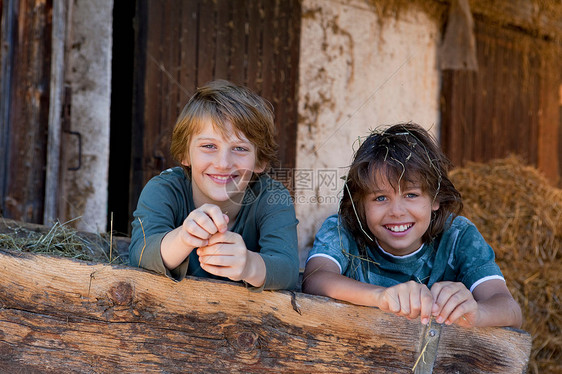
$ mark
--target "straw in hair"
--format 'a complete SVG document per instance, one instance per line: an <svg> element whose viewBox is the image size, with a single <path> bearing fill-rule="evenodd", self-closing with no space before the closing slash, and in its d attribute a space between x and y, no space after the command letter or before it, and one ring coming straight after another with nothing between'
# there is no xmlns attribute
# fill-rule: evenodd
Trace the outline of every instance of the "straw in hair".
<svg viewBox="0 0 562 374"><path fill-rule="evenodd" d="M362 203L365 197L377 187L377 181L381 178L388 181L393 188L399 191L406 183L419 184L421 189L441 205L438 210L434 212L429 228L422 238L423 242L428 242L444 230L448 219L459 214L462 208L462 203L460 195L448 178L448 174L451 164L427 130L414 123L402 123L371 132L361 143L355 154L347 176L339 211L343 224L355 237L361 248L372 243L374 236L366 228L366 221Z"/></svg>

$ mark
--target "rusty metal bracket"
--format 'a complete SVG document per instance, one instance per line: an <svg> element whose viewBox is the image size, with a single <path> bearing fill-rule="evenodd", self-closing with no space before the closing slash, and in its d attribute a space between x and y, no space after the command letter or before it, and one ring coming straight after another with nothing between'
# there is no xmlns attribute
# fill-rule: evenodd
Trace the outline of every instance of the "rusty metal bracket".
<svg viewBox="0 0 562 374"><path fill-rule="evenodd" d="M71 131L71 107L72 91L70 85L65 85L64 90L64 94L61 115L61 126L63 132L77 137L78 149L77 166L73 167L68 167L67 170L71 171L75 171L81 169L82 151L82 143L81 132Z"/></svg>
<svg viewBox="0 0 562 374"><path fill-rule="evenodd" d="M437 323L432 317L431 320L423 329L422 337L419 351L419 355L413 369L415 374L428 374L432 373L438 350L439 341L443 324Z"/></svg>

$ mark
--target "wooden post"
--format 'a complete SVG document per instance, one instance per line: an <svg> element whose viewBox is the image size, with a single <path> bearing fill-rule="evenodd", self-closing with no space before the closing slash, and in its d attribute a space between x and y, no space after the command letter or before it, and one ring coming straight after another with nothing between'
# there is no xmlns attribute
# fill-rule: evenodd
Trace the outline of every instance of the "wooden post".
<svg viewBox="0 0 562 374"><path fill-rule="evenodd" d="M59 187L59 177L61 149L61 133L62 129L61 122L61 116L63 103L65 62L65 45L66 39L67 9L66 0L54 0L53 4L52 19L52 43L50 91L47 152L46 163L46 172L43 223L47 225L56 220L57 214L57 206Z"/></svg>
<svg viewBox="0 0 562 374"><path fill-rule="evenodd" d="M0 111L0 211L3 216L29 222L42 222L43 218L45 181L46 136L48 117L51 47L50 37L52 2L43 0L10 0L1 2L2 6L0 40Z"/></svg>
<svg viewBox="0 0 562 374"><path fill-rule="evenodd" d="M236 283L190 278L178 282L144 270L4 250L0 250L0 372L168 372L327 372L331 373L372 372L411 373L419 356L425 330L419 321L411 321L373 308L356 306L327 298L286 291L253 292ZM505 328L466 329L454 326L442 326L433 366L433 373L522 373L526 371L532 339L526 332Z"/></svg>

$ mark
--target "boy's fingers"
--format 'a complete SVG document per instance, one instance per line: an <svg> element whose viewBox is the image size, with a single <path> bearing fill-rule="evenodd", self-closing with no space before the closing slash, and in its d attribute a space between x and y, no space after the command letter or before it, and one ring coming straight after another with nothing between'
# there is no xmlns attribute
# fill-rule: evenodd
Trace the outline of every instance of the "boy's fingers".
<svg viewBox="0 0 562 374"><path fill-rule="evenodd" d="M212 245L218 243L236 243L243 239L242 238L239 234L229 231L228 231L221 233L217 233L213 235L209 238L209 245Z"/></svg>
<svg viewBox="0 0 562 374"><path fill-rule="evenodd" d="M410 313L409 317L412 319L419 317L423 321L421 322L426 324L430 317L431 313L431 309L433 305L433 298L431 293L428 288L424 285L420 284L414 289L412 291L410 299Z"/></svg>
<svg viewBox="0 0 562 374"><path fill-rule="evenodd" d="M409 304L410 308L410 312L408 316L410 319L414 319L418 317L420 314L422 303L423 289L419 288L416 292L412 292L410 295Z"/></svg>
<svg viewBox="0 0 562 374"><path fill-rule="evenodd" d="M463 316L466 308L464 306L465 302L464 304L459 305L445 318L445 322L446 324L450 324L454 323L457 319Z"/></svg>
<svg viewBox="0 0 562 374"><path fill-rule="evenodd" d="M464 293L460 290L456 290L458 291L450 294L447 300L443 302L439 301L442 306L440 311L436 317L436 321L439 323L442 323L448 320L455 320L465 313L465 306L463 306L468 300L468 295ZM456 310L456 317L454 314Z"/></svg>
<svg viewBox="0 0 562 374"><path fill-rule="evenodd" d="M212 235L218 232L225 232L227 229L228 220L229 220L228 216L222 212L218 206L210 204L205 204L190 213L184 222L184 229L191 234L202 239L207 239Z"/></svg>
<svg viewBox="0 0 562 374"><path fill-rule="evenodd" d="M440 283L436 283L431 287L430 291L433 297L434 301L434 307L432 310L432 312L434 312L436 307L437 307L437 301L442 288L443 287L442 282L438 282Z"/></svg>
<svg viewBox="0 0 562 374"><path fill-rule="evenodd" d="M433 302L433 298L431 292L428 291L421 295L421 306L420 313L421 323L427 325L429 322L431 316L432 308L434 304Z"/></svg>
<svg viewBox="0 0 562 374"><path fill-rule="evenodd" d="M211 253L204 255L200 255L200 262L209 265L221 267L232 266L233 262L233 257L229 255L222 254L220 248L216 248L216 253ZM208 248L210 247L205 247ZM199 255L199 250L198 253Z"/></svg>
<svg viewBox="0 0 562 374"><path fill-rule="evenodd" d="M183 223L186 228L186 230L194 235L207 239L211 235L217 232L218 228L209 215L205 212L199 209L198 209L191 212ZM196 235L197 230L197 226L198 226L207 233L204 236Z"/></svg>
<svg viewBox="0 0 562 374"><path fill-rule="evenodd" d="M400 293L399 299L400 303L399 307L400 309L399 314L403 316L409 316L411 312L410 298L410 294L409 293L405 294Z"/></svg>
<svg viewBox="0 0 562 374"><path fill-rule="evenodd" d="M225 232L227 229L228 220L228 216L222 212L218 206L211 204L205 204L199 208L208 215L214 224L216 228L216 232Z"/></svg>
<svg viewBox="0 0 562 374"><path fill-rule="evenodd" d="M203 239L199 237L193 235L185 231L181 233L183 242L190 246L190 247L195 248L204 246L208 244L208 240L207 239Z"/></svg>
<svg viewBox="0 0 562 374"><path fill-rule="evenodd" d="M198 238L202 240L207 240L211 235L210 230L216 229L214 225L207 216L197 218L195 213L194 217L185 220L183 226L184 231L193 237ZM196 219L200 219L198 223Z"/></svg>
<svg viewBox="0 0 562 374"><path fill-rule="evenodd" d="M439 282L434 284L430 290L434 301L431 312L433 316L437 316L443 313L443 308L447 303L452 294L455 292L454 287L452 287L453 282Z"/></svg>
<svg viewBox="0 0 562 374"><path fill-rule="evenodd" d="M401 304L399 298L399 294L394 292L393 291L393 290L387 288L385 291L385 299L387 303L388 310L393 313L396 313L400 312L401 308Z"/></svg>
<svg viewBox="0 0 562 374"><path fill-rule="evenodd" d="M215 244L209 243L205 246L197 248L197 254L200 258L200 261L209 263L208 262L208 257L225 255L224 251L222 250L221 249L221 244Z"/></svg>

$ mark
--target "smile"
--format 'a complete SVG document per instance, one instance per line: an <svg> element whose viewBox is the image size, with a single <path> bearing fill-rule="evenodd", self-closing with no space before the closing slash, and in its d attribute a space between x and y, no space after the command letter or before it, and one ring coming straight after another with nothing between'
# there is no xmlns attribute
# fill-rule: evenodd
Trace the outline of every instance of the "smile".
<svg viewBox="0 0 562 374"><path fill-rule="evenodd" d="M414 225L412 224L403 224L401 225L386 225L384 226L387 230L398 233L407 231L409 229Z"/></svg>
<svg viewBox="0 0 562 374"><path fill-rule="evenodd" d="M237 177L234 175L224 175L208 174L208 175L211 179L217 183L224 184L229 182L235 179Z"/></svg>

